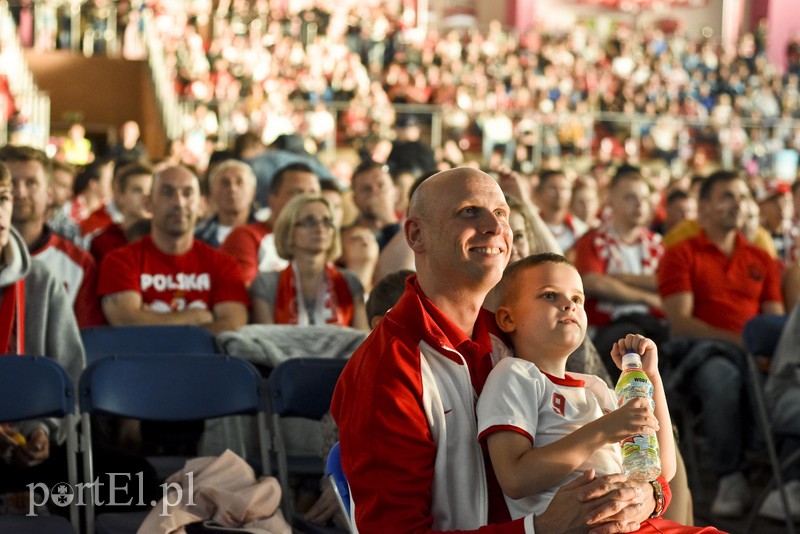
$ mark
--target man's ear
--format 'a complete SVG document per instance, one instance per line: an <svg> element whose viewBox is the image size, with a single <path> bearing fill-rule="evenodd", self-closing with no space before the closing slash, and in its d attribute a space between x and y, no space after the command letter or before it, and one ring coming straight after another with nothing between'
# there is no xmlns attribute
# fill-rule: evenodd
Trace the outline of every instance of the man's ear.
<svg viewBox="0 0 800 534"><path fill-rule="evenodd" d="M373 330L375 329L382 319L384 315L375 315L377 316L373 316L370 320L370 329Z"/></svg>
<svg viewBox="0 0 800 534"><path fill-rule="evenodd" d="M499 328L505 333L511 333L516 329L514 320L508 308L509 307L501 306L496 310L495 314L496 322Z"/></svg>
<svg viewBox="0 0 800 534"><path fill-rule="evenodd" d="M416 253L424 252L424 244L422 236L422 228L419 219L412 217L406 219L403 228L406 240L410 248Z"/></svg>

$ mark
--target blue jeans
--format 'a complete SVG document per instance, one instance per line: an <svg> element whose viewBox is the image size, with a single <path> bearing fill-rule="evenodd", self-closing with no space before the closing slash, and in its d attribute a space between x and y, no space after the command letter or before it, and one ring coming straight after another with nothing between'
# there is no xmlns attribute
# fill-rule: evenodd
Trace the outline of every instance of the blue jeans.
<svg viewBox="0 0 800 534"><path fill-rule="evenodd" d="M775 351L779 339L788 319L788 315L759 315L747 322L743 328L742 337L745 349L752 354L758 356L772 356Z"/></svg>
<svg viewBox="0 0 800 534"><path fill-rule="evenodd" d="M691 378L691 389L701 402L705 428L712 450L712 467L717 477L730 474L741 469L744 447L744 420L750 415L745 403L744 379L740 368L728 359L721 356L711 356L693 370Z"/></svg>

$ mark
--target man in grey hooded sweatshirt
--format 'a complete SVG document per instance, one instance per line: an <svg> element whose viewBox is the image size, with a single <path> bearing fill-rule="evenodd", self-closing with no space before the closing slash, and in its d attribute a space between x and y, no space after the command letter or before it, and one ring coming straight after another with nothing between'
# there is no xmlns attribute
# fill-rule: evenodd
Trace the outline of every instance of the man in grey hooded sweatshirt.
<svg viewBox="0 0 800 534"><path fill-rule="evenodd" d="M54 360L64 367L77 387L79 376L85 365L85 357L76 320L62 283L55 278L44 264L31 259L24 241L11 224L13 198L10 172L0 162L0 354L43 355ZM65 433L56 420L47 419L21 422L13 425L0 423L0 432L11 439L0 439L0 493L12 488L18 488L30 482L44 482L64 471L57 467L65 462L62 453L50 455L51 446L62 445L65 439ZM18 445L11 445L15 439Z"/></svg>

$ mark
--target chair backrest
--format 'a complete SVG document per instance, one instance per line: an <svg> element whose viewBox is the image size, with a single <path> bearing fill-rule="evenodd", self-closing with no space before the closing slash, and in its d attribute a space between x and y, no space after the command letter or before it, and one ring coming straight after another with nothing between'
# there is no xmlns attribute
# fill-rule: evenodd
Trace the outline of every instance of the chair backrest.
<svg viewBox="0 0 800 534"><path fill-rule="evenodd" d="M326 464L326 473L330 480L339 502L340 507L350 526L350 491L348 482L342 468L340 445L337 441L329 452Z"/></svg>
<svg viewBox="0 0 800 534"><path fill-rule="evenodd" d="M42 356L32 356L6 355L0 357L0 421L8 423L44 417L62 417L66 436L67 472L68 482L74 489L78 481L77 474L77 449L76 420L74 416L76 402L73 383L66 371L55 361ZM34 518L27 518L30 528L40 532L62 532L56 518L43 516ZM70 522L74 533L80 532L79 515L76 503L72 502L70 506ZM15 531L14 518L0 517L0 531Z"/></svg>
<svg viewBox="0 0 800 534"><path fill-rule="evenodd" d="M42 356L21 356L9 355L0 357L0 422L13 422L43 417L60 417L74 413L75 404L74 387L69 375L57 362Z"/></svg>
<svg viewBox="0 0 800 534"><path fill-rule="evenodd" d="M258 417L259 443L262 468L269 469L269 460L266 406L261 376L256 368L245 360L231 356L199 354L126 354L113 355L96 360L85 369L80 379L79 394L83 433L84 475L85 480L94 480L91 444L91 414L108 414L137 419L147 419L159 421L188 421L214 418L231 415L254 414ZM86 511L87 532L94 532L94 496L90 495L84 501L88 504Z"/></svg>
<svg viewBox="0 0 800 534"><path fill-rule="evenodd" d="M100 358L114 354L211 354L218 353L214 334L197 325L154 325L150 326L104 326L92 327L81 330L81 336L85 350L88 365Z"/></svg>
<svg viewBox="0 0 800 534"><path fill-rule="evenodd" d="M316 420L320 420L324 414L329 411L331 399L338 379L348 360L344 359L316 358L293 358L282 363L270 373L268 386L273 414L283 417L301 417Z"/></svg>
<svg viewBox="0 0 800 534"><path fill-rule="evenodd" d="M105 357L92 363L83 372L80 382L80 408L82 413L102 413L137 419L147 419L161 421L199 420L237 414L255 414L264 408L264 400L259 373L251 363L235 357L218 355L173 354L169 356L150 354L127 354Z"/></svg>

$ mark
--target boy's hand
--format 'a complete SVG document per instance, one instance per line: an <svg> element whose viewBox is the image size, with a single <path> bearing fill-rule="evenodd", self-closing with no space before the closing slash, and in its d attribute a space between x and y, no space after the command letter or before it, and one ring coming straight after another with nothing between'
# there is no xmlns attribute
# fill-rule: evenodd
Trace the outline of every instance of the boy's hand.
<svg viewBox="0 0 800 534"><path fill-rule="evenodd" d="M622 369L622 356L629 352L634 352L640 354L642 358L642 367L644 372L651 378L658 374L658 351L655 343L650 339L638 334L629 334L624 338L619 340L612 346L611 356L618 368Z"/></svg>
<svg viewBox="0 0 800 534"><path fill-rule="evenodd" d="M607 443L617 443L634 434L654 434L659 428L658 421L651 409L647 399L637 398L630 401L618 409L606 414L590 424L597 425L607 437Z"/></svg>

